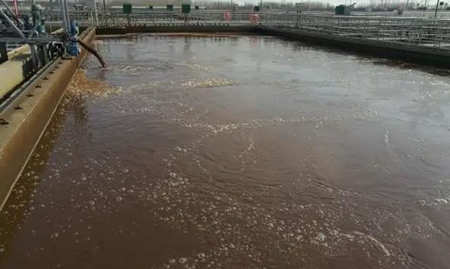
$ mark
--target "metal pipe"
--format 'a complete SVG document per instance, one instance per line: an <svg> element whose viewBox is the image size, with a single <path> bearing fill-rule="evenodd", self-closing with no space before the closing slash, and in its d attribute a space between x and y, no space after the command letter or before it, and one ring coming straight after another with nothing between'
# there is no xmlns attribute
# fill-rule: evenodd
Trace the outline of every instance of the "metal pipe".
<svg viewBox="0 0 450 269"><path fill-rule="evenodd" d="M14 13L9 7L3 0L0 0L0 1L5 7L10 14L13 15L13 16L17 23L20 23L19 19L14 15Z"/></svg>
<svg viewBox="0 0 450 269"><path fill-rule="evenodd" d="M14 14L10 8L9 7L7 3L2 0L0 0L0 3L2 3L8 11L9 12L12 14Z"/></svg>
<svg viewBox="0 0 450 269"><path fill-rule="evenodd" d="M0 9L0 15L2 15L8 23L16 32L16 33L20 35L20 37L24 39L25 41L26 39L26 38L22 31L18 28L14 22L6 15L2 9Z"/></svg>
<svg viewBox="0 0 450 269"><path fill-rule="evenodd" d="M81 40L79 39L77 39L77 42L85 49L92 54L98 59L101 64L103 68L106 67L106 63L105 62L101 56L95 49L91 47L87 44Z"/></svg>

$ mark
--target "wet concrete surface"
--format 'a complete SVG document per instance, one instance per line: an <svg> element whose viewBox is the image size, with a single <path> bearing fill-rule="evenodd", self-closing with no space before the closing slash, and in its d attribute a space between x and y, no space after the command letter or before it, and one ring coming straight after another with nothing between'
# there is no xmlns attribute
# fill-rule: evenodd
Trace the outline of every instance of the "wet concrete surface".
<svg viewBox="0 0 450 269"><path fill-rule="evenodd" d="M85 72L77 73L64 101L0 216L0 268L414 268L449 268L450 242L450 76L435 75L446 70L422 70L416 66L333 51L269 37L250 36L220 37L136 36L127 38L98 40L98 46L110 68L101 70L91 56L85 65Z"/></svg>

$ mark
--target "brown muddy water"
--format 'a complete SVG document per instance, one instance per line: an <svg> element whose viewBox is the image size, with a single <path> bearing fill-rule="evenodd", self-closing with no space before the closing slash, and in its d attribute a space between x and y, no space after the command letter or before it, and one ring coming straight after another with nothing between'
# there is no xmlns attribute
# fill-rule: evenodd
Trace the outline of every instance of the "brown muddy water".
<svg viewBox="0 0 450 269"><path fill-rule="evenodd" d="M101 70L93 58L87 60L84 71L77 73L63 103L0 216L0 268L278 268L450 268L450 77L435 74L440 70L421 70L416 67L384 60L367 58L269 37L250 36L222 37L134 36L134 37L99 40L97 45L109 65L109 69Z"/></svg>

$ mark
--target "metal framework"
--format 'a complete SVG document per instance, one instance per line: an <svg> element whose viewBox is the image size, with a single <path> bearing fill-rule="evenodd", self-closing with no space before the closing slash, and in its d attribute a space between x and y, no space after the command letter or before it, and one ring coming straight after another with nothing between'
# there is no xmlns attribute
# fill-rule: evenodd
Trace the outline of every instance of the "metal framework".
<svg viewBox="0 0 450 269"><path fill-rule="evenodd" d="M264 24L276 27L296 29L319 32L342 37L376 40L388 42L402 43L412 45L430 47L438 49L450 49L450 20L440 19L416 18L392 17L360 16L329 16L286 14L265 14L263 21Z"/></svg>
<svg viewBox="0 0 450 269"><path fill-rule="evenodd" d="M437 49L450 50L450 19L394 17L390 16L344 16L309 14L305 14L294 12L247 12L217 11L194 10L190 14L185 15L178 11L137 11L131 14L124 14L118 11L113 11L99 14L99 24L103 26L140 25L155 25L168 24L179 25L180 23L187 24L225 23L229 25L242 25L257 24L280 28L287 28L291 30L313 31L342 37L375 40L386 42L392 42L433 48ZM89 21L89 12L73 14L81 21ZM228 12L229 16L224 14Z"/></svg>
<svg viewBox="0 0 450 269"><path fill-rule="evenodd" d="M3 0L0 0L0 64L4 64L10 66L12 62L16 62L21 66L20 70L21 74L17 74L14 84L5 86L0 93L0 113L4 107L20 94L21 90L16 87L22 83L32 79L36 75L47 69L57 58L63 54L65 38L64 35L48 35L45 30L39 7L33 4L31 8L33 23L30 23L28 16L19 17L13 12ZM8 49L21 46L25 46L15 53L21 56L19 61L13 59L8 63L9 58Z"/></svg>
<svg viewBox="0 0 450 269"><path fill-rule="evenodd" d="M0 21L3 26L0 32L0 41L1 47L6 47L7 49L11 43L13 47L26 44L30 48L33 70L36 71L40 68L48 63L55 55L53 55L56 51L56 43L62 44L61 39L51 35L47 35L40 21L42 17L33 14L33 25L21 18L17 17L4 1L0 0ZM8 60L6 55L2 60L4 61Z"/></svg>

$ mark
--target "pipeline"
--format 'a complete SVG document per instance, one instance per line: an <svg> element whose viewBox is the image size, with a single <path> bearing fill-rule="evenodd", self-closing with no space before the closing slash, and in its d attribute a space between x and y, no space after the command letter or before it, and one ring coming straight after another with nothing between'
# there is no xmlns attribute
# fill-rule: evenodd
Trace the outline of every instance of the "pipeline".
<svg viewBox="0 0 450 269"><path fill-rule="evenodd" d="M91 47L81 40L79 39L75 40L85 49L96 57L99 61L103 68L107 67L105 62L101 56L95 49Z"/></svg>

